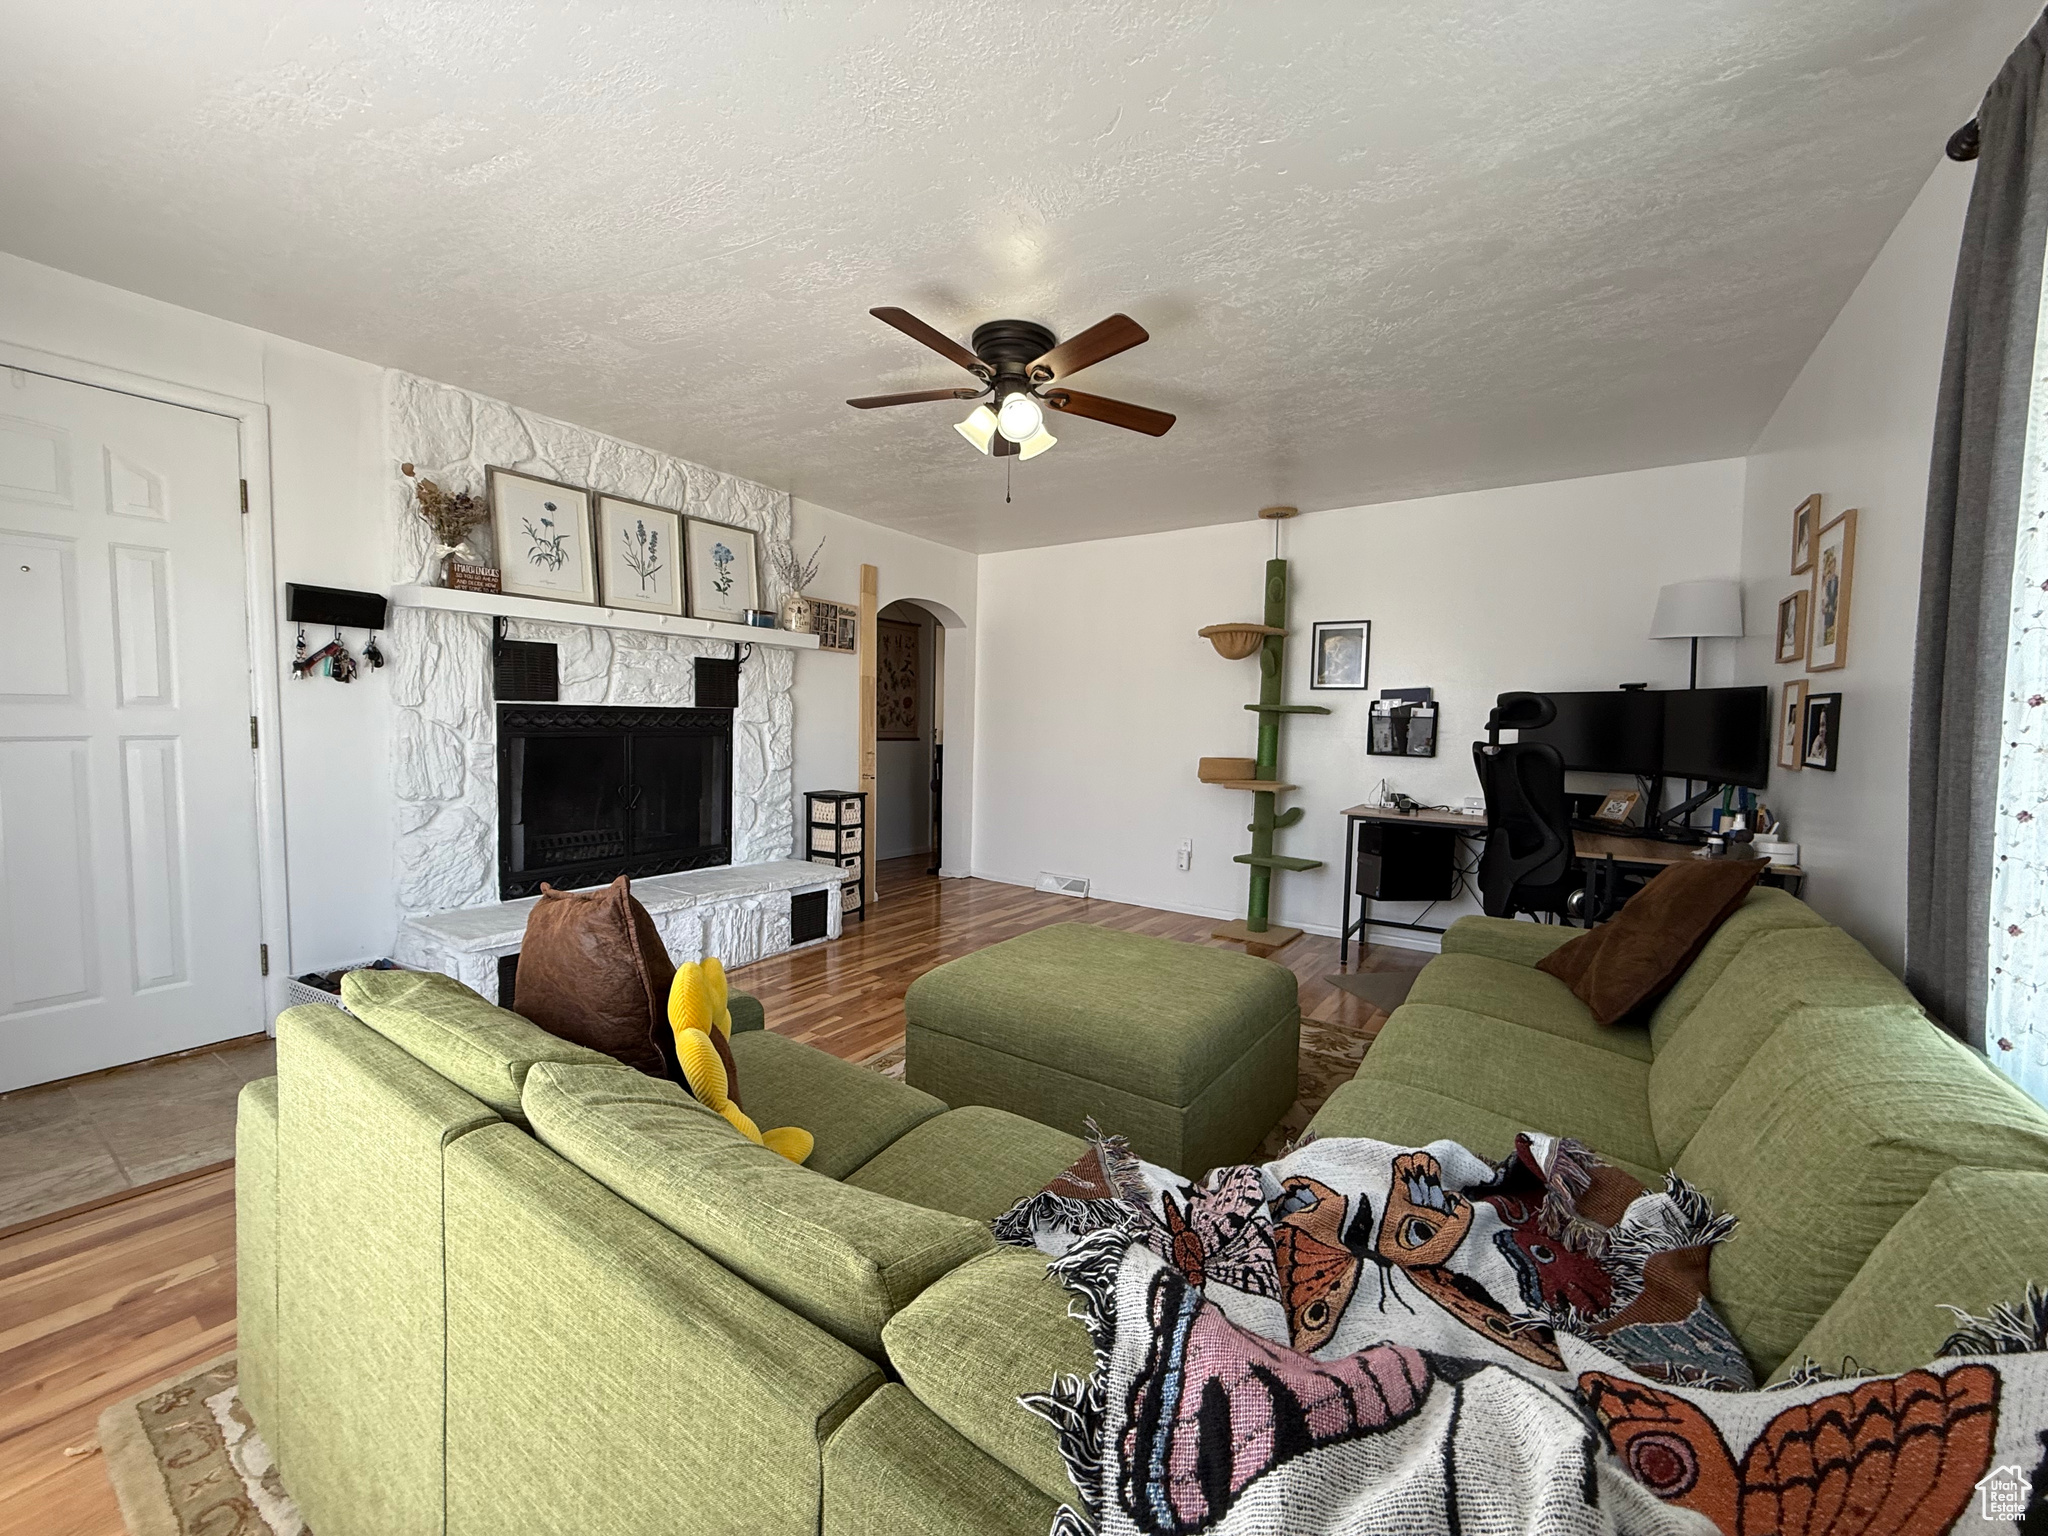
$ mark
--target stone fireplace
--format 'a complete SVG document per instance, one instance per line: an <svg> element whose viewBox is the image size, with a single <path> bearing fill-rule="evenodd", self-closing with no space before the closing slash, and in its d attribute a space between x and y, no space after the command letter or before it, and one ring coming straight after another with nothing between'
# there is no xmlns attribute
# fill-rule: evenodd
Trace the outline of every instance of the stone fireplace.
<svg viewBox="0 0 2048 1536"><path fill-rule="evenodd" d="M505 708L676 717L716 713L726 729L724 837L707 845L700 819L689 851L665 850L672 874L656 875L644 897L678 960L711 952L736 965L789 946L791 897L830 885L830 932L838 933L839 892L828 866L794 865L793 651L757 644L740 668L737 708L697 711L694 661L735 655L731 642L579 622L577 604L562 603L560 617L505 619L504 639L553 643L559 651L559 703ZM493 619L486 614L396 602L391 614L392 771L397 811L394 867L401 961L447 970L495 997L495 958L487 982L484 960L515 951L527 900L499 907L524 874L503 868L508 829L501 824L500 703L493 697ZM398 467L403 462L450 490L483 491L485 465L499 465L756 531L761 547L762 604L773 609L783 596L768 552L791 538L788 494L395 370L385 377L397 586L438 586L441 564ZM603 883L608 861L639 882L631 823L623 852L592 853L569 885Z"/></svg>

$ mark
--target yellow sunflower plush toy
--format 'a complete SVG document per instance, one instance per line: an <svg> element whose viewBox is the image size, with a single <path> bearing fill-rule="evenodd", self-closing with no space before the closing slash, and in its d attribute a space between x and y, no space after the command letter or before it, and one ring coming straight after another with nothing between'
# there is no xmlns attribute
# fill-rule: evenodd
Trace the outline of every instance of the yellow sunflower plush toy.
<svg viewBox="0 0 2048 1536"><path fill-rule="evenodd" d="M726 980L721 961L709 957L701 962L688 962L679 967L670 994L668 1011L678 1058L693 1097L722 1116L751 1141L765 1146L793 1162L801 1165L813 1151L814 1139L807 1130L789 1126L762 1132L740 1106L736 1064L730 1049L731 1021Z"/></svg>

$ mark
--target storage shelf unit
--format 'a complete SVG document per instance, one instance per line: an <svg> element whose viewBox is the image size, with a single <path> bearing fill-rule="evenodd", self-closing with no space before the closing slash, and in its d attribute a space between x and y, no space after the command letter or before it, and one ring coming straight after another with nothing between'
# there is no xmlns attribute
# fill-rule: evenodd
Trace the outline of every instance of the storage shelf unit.
<svg viewBox="0 0 2048 1536"><path fill-rule="evenodd" d="M612 629L671 634L731 642L816 650L820 646L817 635L685 617L614 609L590 605L430 586L407 585L394 588L391 601L398 606L470 613L561 624L581 624Z"/></svg>
<svg viewBox="0 0 2048 1536"><path fill-rule="evenodd" d="M867 857L865 808L868 797L865 792L845 790L806 791L805 853L808 861L832 865L843 872L842 920L857 915L864 923Z"/></svg>

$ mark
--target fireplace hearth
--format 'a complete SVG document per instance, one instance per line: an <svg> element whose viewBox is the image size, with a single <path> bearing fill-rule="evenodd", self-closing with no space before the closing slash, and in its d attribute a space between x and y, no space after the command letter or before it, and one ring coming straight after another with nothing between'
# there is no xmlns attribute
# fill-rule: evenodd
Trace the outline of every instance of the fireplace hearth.
<svg viewBox="0 0 2048 1536"><path fill-rule="evenodd" d="M537 894L543 880L560 889L602 886L622 874L635 879L730 864L732 856L732 711L720 709L532 704L498 705L499 888L501 900Z"/></svg>

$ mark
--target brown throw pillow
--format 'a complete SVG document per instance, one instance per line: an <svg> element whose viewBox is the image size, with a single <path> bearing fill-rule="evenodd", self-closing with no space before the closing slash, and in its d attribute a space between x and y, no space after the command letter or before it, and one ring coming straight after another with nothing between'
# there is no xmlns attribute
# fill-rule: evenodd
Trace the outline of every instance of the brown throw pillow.
<svg viewBox="0 0 2048 1536"><path fill-rule="evenodd" d="M653 1076L672 1075L665 1050L667 998L676 972L647 911L630 893L628 880L623 875L601 891L559 892L544 884L539 901L531 911L519 956L516 989L516 1012L556 1036L593 1048Z"/></svg>
<svg viewBox="0 0 2048 1536"><path fill-rule="evenodd" d="M1736 910L1768 866L1767 860L1689 859L1666 867L1631 898L1614 918L1558 948L1538 962L1537 968L1564 981L1602 1026L1637 1021L1686 971L1721 924Z"/></svg>

